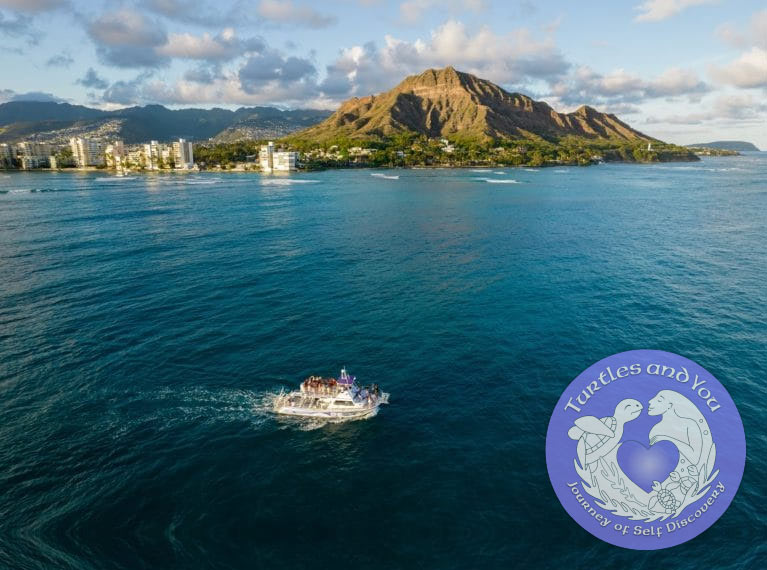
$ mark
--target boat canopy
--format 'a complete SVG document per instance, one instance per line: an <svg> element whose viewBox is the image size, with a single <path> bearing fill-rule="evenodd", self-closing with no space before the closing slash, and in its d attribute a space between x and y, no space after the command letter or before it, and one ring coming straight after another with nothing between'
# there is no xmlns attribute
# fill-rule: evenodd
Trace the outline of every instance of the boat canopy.
<svg viewBox="0 0 767 570"><path fill-rule="evenodd" d="M344 366L341 370L340 376L338 380L338 384L344 385L348 385L350 386L354 384L356 377L349 375Z"/></svg>

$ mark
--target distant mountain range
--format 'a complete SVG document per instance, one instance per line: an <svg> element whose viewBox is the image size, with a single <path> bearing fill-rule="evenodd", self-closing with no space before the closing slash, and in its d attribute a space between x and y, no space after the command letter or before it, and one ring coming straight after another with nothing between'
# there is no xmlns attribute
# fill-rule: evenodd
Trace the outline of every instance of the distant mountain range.
<svg viewBox="0 0 767 570"><path fill-rule="evenodd" d="M657 140L634 129L611 114L602 113L585 105L571 113L558 113L547 104L518 93L510 93L489 81L448 67L443 69L430 69L418 75L408 77L393 89L382 94L350 99L326 120L297 134L293 138L317 141L325 141L343 137L369 139L388 137L401 132L413 132L433 137L445 137L479 139L529 138L559 138L570 135L583 138L622 141L644 141L653 142Z"/></svg>
<svg viewBox="0 0 767 570"><path fill-rule="evenodd" d="M739 151L737 152L759 151L759 148L750 142L742 141L712 141L714 142L690 144L686 147L707 148L728 150Z"/></svg>
<svg viewBox="0 0 767 570"><path fill-rule="evenodd" d="M17 101L0 104L0 142L15 142L25 140L34 140L63 143L73 136L86 136L118 138L129 144L155 139L160 141L181 138L198 141L211 139L229 142L245 138L278 138L320 122L330 115L330 111L314 110L282 110L271 107L240 108L233 111L219 108L170 110L160 105L151 105L108 111L64 103Z"/></svg>

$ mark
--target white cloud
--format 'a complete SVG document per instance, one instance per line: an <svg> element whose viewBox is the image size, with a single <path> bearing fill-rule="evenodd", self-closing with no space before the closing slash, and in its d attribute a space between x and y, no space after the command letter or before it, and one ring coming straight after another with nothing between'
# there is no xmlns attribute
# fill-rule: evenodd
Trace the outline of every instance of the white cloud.
<svg viewBox="0 0 767 570"><path fill-rule="evenodd" d="M706 109L692 113L658 117L647 117L646 124L675 124L690 125L721 121L729 123L735 122L763 122L767 111L767 104L747 94L725 94L717 97Z"/></svg>
<svg viewBox="0 0 767 570"><path fill-rule="evenodd" d="M656 98L684 96L699 96L710 90L709 86L705 83L692 71L678 68L670 68L655 78L646 79L622 69L615 70L606 74L601 74L586 66L579 66L572 74L553 86L551 92L554 97L566 105L583 104L615 105L619 103L635 103Z"/></svg>
<svg viewBox="0 0 767 570"><path fill-rule="evenodd" d="M259 4L257 10L258 14L263 18L276 23L297 25L315 29L327 27L335 23L335 18L321 13L308 6L294 4L291 0L262 0Z"/></svg>
<svg viewBox="0 0 767 570"><path fill-rule="evenodd" d="M34 91L23 93L18 93L10 89L0 89L0 103L15 101L26 101L49 102L57 102L55 103L65 102L65 100L50 93Z"/></svg>
<svg viewBox="0 0 767 570"><path fill-rule="evenodd" d="M206 32L199 36L187 33L178 34L174 33L169 35L165 44L156 49L157 53L163 56L173 58L213 61L226 61L242 55L249 51L257 51L265 48L265 42L259 38L253 38L243 41L238 38L233 28L226 28L215 36Z"/></svg>
<svg viewBox="0 0 767 570"><path fill-rule="evenodd" d="M767 50L758 47L754 47L743 53L735 60L723 66L710 66L710 75L719 82L743 88L755 88L762 87L767 88Z"/></svg>
<svg viewBox="0 0 767 570"><path fill-rule="evenodd" d="M556 78L566 73L569 66L550 35L540 36L524 28L514 30L502 35L496 34L487 26L471 32L460 21L450 20L431 33L429 39L401 40L387 34L383 48L379 50L373 43L344 49L337 60L327 68L328 76L322 87L336 96L365 95L392 87L408 74L419 73L430 67L443 67L449 65L501 84L520 84L530 80Z"/></svg>
<svg viewBox="0 0 767 570"><path fill-rule="evenodd" d="M748 28L744 31L740 31L733 25L729 23L724 24L716 30L717 35L728 44L741 48L753 46L760 47L767 50L767 9L752 14Z"/></svg>
<svg viewBox="0 0 767 570"><path fill-rule="evenodd" d="M333 104L319 96L315 86L302 83L287 85L279 81L267 81L260 84L259 89L249 92L244 90L240 79L236 73L228 73L211 82L204 84L183 80L171 83L158 80L150 82L143 88L142 95L145 99L165 104L182 105L214 103L219 104L223 102L242 105L274 104L277 100L282 105L306 108L329 108Z"/></svg>
<svg viewBox="0 0 767 570"><path fill-rule="evenodd" d="M642 22L661 21L669 18L692 6L717 2L717 0L648 0L634 8L641 13L635 17L635 21Z"/></svg>
<svg viewBox="0 0 767 570"><path fill-rule="evenodd" d="M87 30L92 39L96 43L98 55L104 63L120 67L157 67L168 63L166 59L156 52L156 48L165 44L167 40L167 35L164 27L157 22L146 17L143 13L134 10L123 9L113 12L108 12L89 23Z"/></svg>

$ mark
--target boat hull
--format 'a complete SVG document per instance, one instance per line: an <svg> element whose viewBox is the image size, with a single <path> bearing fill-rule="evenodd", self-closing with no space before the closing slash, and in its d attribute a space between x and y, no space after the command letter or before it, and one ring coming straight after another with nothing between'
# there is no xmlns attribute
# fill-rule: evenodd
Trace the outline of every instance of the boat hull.
<svg viewBox="0 0 767 570"><path fill-rule="evenodd" d="M345 420L350 419L360 419L374 415L378 412L379 405L356 410L326 410L288 406L279 407L274 410L278 414L288 416L312 418Z"/></svg>

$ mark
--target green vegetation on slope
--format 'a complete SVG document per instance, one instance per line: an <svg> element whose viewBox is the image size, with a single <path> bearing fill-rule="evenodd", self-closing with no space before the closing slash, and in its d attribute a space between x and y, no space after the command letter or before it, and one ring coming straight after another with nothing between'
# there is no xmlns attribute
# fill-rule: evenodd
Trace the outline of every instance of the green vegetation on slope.
<svg viewBox="0 0 767 570"><path fill-rule="evenodd" d="M447 145L440 140L413 133L403 132L384 139L365 141L342 137L323 142L308 141L304 138L287 138L282 141L286 146L302 152L302 161L307 167L362 166L523 166L586 165L601 161L647 162L688 161L698 160L697 156L686 148L660 142L653 143L649 151L646 142L618 140L588 139L568 135L557 140L533 139L504 139L496 141L461 137L450 138Z"/></svg>

